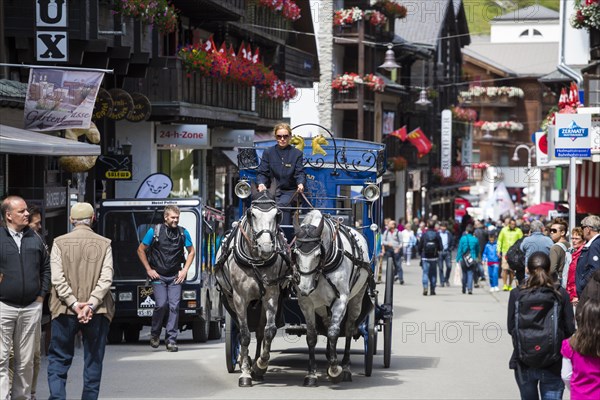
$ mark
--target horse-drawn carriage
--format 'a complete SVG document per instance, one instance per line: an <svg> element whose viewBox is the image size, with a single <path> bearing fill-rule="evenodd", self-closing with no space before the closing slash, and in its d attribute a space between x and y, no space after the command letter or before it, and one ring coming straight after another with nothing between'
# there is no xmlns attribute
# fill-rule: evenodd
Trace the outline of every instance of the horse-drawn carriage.
<svg viewBox="0 0 600 400"><path fill-rule="evenodd" d="M241 199L242 217L224 241L219 253L215 273L227 311L225 333L227 370L233 373L239 364L242 373L239 386L252 386L252 380L261 380L267 368L271 343L278 329L282 328L289 334L306 335L309 348L309 370L303 383L307 386L317 385L315 351L317 333L327 337L328 376L334 382L352 378L348 369L351 339L363 338L365 375L371 375L377 343L377 331L384 331L383 366L389 368L391 356L393 268L387 268L384 299L381 305L374 279L375 261L378 257L377 243L382 216L381 203L381 178L385 170L385 146L379 143L336 138L325 128L315 125L328 134L309 138L294 136L292 141L304 154L304 168L307 178L306 188L289 207L295 211L293 226L280 226L282 208L275 205L273 188L268 192L257 192L253 186L263 150L275 144L274 140L256 142L254 147L238 149L240 180L235 192ZM339 335L346 337L345 354L340 366L337 360L336 346ZM255 331L257 346L254 364L248 356L249 333Z"/></svg>

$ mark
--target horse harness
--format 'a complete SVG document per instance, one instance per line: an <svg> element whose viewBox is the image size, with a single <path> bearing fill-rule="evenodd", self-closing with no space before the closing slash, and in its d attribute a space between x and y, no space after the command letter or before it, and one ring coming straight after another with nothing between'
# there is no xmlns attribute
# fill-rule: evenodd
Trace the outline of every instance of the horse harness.
<svg viewBox="0 0 600 400"><path fill-rule="evenodd" d="M285 246L284 239L278 234L266 229L256 233L252 228L252 221L250 209L248 209L247 213L240 221L238 225L234 227L223 246L225 250L215 264L215 271L221 270L232 253L235 261L239 266L247 269L251 269L255 280L258 283L261 299L266 292L265 286L278 285L290 279L286 271L290 269L291 262L289 257L284 250ZM244 242L250 247L256 247L256 239L264 233L268 233L271 239L275 244L276 249L268 259L264 260L256 260L250 253ZM279 266L279 272L276 279L268 279L260 273L260 269L272 267L277 261L280 256L283 261ZM256 206L262 211L266 212L276 207L275 201L268 199L257 199L252 202L251 208ZM229 292L232 292L232 287L226 274L222 273L229 287ZM251 239L248 235L245 230L246 225L251 227ZM277 218L279 223L281 216L281 211L278 211ZM286 265L286 270L282 270L284 262Z"/></svg>
<svg viewBox="0 0 600 400"><path fill-rule="evenodd" d="M323 276L334 292L337 298L341 297L339 291L328 275L341 266L343 256L347 257L352 263L354 267L349 278L350 289L351 291L358 279L357 271L362 268L368 271L369 275L373 273L368 262L362 261L363 251L358 244L355 237L349 229L338 221L334 224L329 214L322 214L325 219L325 223L333 234L332 239L332 245L327 252L320 237L310 237L300 238L296 237L296 244L293 250L307 255L316 249L316 242L321 249L321 253L318 266L313 270L306 272L295 270L295 274L306 276L314 274L315 290L318 285L319 277ZM341 233L348 238L352 249L352 253L343 248ZM302 250L303 247L311 247L308 251Z"/></svg>

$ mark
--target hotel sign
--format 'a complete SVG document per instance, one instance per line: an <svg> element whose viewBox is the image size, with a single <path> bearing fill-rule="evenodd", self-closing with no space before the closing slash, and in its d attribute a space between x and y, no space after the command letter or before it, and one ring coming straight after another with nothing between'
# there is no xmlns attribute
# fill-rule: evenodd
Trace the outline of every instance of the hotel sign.
<svg viewBox="0 0 600 400"><path fill-rule="evenodd" d="M68 62L68 34L67 30L68 24L68 16L67 14L68 0L35 0L36 8L36 31L35 35L36 51L36 57L37 61L48 62Z"/></svg>

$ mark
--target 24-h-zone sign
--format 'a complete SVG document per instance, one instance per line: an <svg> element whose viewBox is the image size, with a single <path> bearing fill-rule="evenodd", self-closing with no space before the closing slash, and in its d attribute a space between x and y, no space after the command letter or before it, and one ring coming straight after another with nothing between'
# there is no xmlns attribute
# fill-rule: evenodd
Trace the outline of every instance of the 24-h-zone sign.
<svg viewBox="0 0 600 400"><path fill-rule="evenodd" d="M579 158L587 158L591 157L591 114L556 114L556 132L554 150L554 156L558 158L568 158L572 157Z"/></svg>

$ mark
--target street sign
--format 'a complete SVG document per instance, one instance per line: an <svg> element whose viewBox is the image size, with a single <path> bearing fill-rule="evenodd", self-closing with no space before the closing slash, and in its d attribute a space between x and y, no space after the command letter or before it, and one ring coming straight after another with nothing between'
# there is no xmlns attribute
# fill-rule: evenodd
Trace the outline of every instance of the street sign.
<svg viewBox="0 0 600 400"><path fill-rule="evenodd" d="M556 133L554 147L554 153L555 157L564 158L589 158L591 155L591 114L556 114Z"/></svg>

